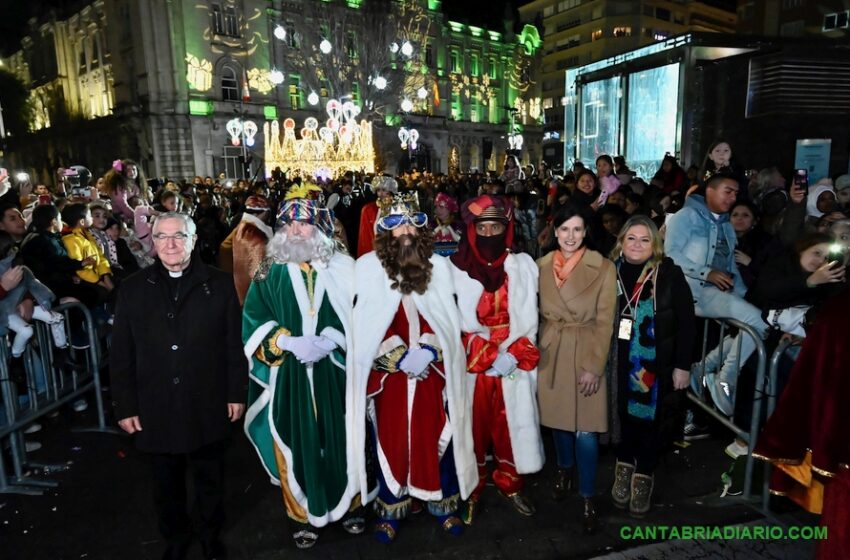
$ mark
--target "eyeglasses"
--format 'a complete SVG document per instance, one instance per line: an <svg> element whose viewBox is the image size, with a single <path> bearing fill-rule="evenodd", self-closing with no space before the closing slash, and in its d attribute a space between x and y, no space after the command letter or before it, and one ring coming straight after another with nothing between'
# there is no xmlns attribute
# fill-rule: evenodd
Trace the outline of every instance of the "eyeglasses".
<svg viewBox="0 0 850 560"><path fill-rule="evenodd" d="M166 235L161 233L153 234L152 236L155 241L162 243L164 243L169 240L173 240L176 244L181 245L185 243L190 236L187 233L179 232L173 235Z"/></svg>
<svg viewBox="0 0 850 560"><path fill-rule="evenodd" d="M391 231L403 225L411 225L417 228L422 228L427 224L428 218L426 214L421 212L417 212L412 214L394 214L382 217L377 222L377 231L382 232Z"/></svg>

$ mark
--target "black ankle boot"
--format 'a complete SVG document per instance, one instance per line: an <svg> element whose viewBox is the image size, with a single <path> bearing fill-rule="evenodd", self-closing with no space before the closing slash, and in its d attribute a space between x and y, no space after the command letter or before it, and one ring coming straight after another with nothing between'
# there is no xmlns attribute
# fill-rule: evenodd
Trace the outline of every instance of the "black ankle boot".
<svg viewBox="0 0 850 560"><path fill-rule="evenodd" d="M597 515L592 498L584 498L584 503L583 507L582 520L583 532L588 535L595 533L597 526Z"/></svg>

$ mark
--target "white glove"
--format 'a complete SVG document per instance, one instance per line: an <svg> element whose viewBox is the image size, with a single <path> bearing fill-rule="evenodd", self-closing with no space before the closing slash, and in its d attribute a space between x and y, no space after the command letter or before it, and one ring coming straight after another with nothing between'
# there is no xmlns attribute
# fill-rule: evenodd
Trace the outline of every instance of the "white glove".
<svg viewBox="0 0 850 560"><path fill-rule="evenodd" d="M317 362L328 354L330 350L325 351L324 349L327 345L321 346L317 344L323 337L312 335L296 337L285 335L280 335L276 341L276 345L283 350L292 353L302 364L311 364Z"/></svg>
<svg viewBox="0 0 850 560"><path fill-rule="evenodd" d="M409 348L407 352L399 364L399 368L410 376L422 379L426 378L428 374L428 367L434 360L434 354L429 350L421 348Z"/></svg>
<svg viewBox="0 0 850 560"><path fill-rule="evenodd" d="M314 342L314 346L320 349L323 353L320 359L321 359L327 356L339 346L336 343L327 337L323 335L319 335Z"/></svg>
<svg viewBox="0 0 850 560"><path fill-rule="evenodd" d="M516 369L518 362L516 358L509 352L504 352L499 354L499 355L493 363L491 367L485 373L486 375L504 377L510 375Z"/></svg>

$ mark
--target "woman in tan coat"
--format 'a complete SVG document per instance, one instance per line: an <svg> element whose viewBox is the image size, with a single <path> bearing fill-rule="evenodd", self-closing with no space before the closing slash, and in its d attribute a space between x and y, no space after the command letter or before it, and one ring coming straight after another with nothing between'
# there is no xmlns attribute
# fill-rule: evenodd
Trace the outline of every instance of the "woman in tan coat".
<svg viewBox="0 0 850 560"><path fill-rule="evenodd" d="M584 500L582 520L585 533L593 533L596 527L596 513L594 505L598 451L598 434L608 430L607 389L605 374L612 333L616 299L616 275L613 263L588 247L586 241L590 214L584 209L568 204L557 213L553 221L556 249L538 261L541 325L538 390L541 424L551 428L554 436L558 467L553 496L556 500L563 499L569 486L574 464L578 465L579 491Z"/></svg>

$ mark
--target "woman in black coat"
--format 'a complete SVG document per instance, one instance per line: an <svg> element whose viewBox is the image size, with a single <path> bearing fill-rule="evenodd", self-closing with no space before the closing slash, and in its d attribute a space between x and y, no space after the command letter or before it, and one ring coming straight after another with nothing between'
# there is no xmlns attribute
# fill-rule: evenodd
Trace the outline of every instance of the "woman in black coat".
<svg viewBox="0 0 850 560"><path fill-rule="evenodd" d="M638 215L631 218L624 224L611 255L617 265L618 275L618 304L614 327L615 340L609 361L612 425L613 438L618 447L612 498L616 507L628 507L631 515L639 517L649 511L654 481L654 470L660 455L680 435L683 422L683 402L688 385L692 350L696 332L693 303L682 270L663 254L663 242L654 223L649 217Z"/></svg>

